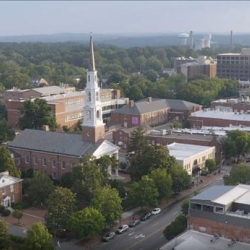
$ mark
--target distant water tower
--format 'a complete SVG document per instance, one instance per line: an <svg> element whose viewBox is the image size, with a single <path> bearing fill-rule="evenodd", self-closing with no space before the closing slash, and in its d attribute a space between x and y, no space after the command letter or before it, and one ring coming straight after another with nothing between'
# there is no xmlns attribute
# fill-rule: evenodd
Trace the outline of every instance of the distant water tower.
<svg viewBox="0 0 250 250"><path fill-rule="evenodd" d="M187 44L187 40L189 36L187 33L182 33L178 35L179 39L180 39L180 43L182 46L186 46Z"/></svg>

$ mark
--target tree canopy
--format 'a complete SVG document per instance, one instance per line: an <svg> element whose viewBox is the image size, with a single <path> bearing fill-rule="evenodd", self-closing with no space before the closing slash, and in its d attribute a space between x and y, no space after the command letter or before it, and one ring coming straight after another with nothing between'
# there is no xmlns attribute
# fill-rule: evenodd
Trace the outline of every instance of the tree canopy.
<svg viewBox="0 0 250 250"><path fill-rule="evenodd" d="M236 158L238 159L242 156L243 156L249 151L250 145L250 137L248 132L237 130L233 130L231 131L227 131L227 137L223 140L222 145L224 155L226 159Z"/></svg>
<svg viewBox="0 0 250 250"><path fill-rule="evenodd" d="M231 170L229 176L226 175L224 178L224 181L225 185L229 185L246 184L250 184L250 166L247 164L237 164L239 165L234 165Z"/></svg>
<svg viewBox="0 0 250 250"><path fill-rule="evenodd" d="M90 207L85 208L85 209L75 212L70 216L69 221L69 226L72 232L74 232L78 238L85 240L89 238L94 236L99 233L104 229L105 225L105 218L97 209Z"/></svg>
<svg viewBox="0 0 250 250"><path fill-rule="evenodd" d="M52 236L41 222L37 222L32 225L30 229L28 229L27 233L27 237L24 244L24 249L27 250L45 250L43 249L50 250L54 250L55 248L52 240Z"/></svg>
<svg viewBox="0 0 250 250"><path fill-rule="evenodd" d="M10 241L8 232L8 228L7 224L4 220L0 219L0 249L4 250L8 250L9 248Z"/></svg>
<svg viewBox="0 0 250 250"><path fill-rule="evenodd" d="M43 206L45 205L49 195L53 192L54 188L53 182L49 176L45 173L38 171L34 171L33 176L32 178L26 178L24 182L25 182L25 190L28 197L31 202L32 200L33 205L39 206Z"/></svg>
<svg viewBox="0 0 250 250"><path fill-rule="evenodd" d="M14 161L11 157L11 156L7 148L3 146L0 146L0 172L9 171L10 176L19 177L21 176L21 174L20 170L17 169Z"/></svg>
<svg viewBox="0 0 250 250"><path fill-rule="evenodd" d="M109 187L111 186L106 186L106 187L99 189L96 190L94 198L91 201L91 205L95 208L104 216L106 225L110 226L114 226L116 221L120 219L121 219L122 211L122 205L121 207L122 200L119 195L119 193L116 189Z"/></svg>
<svg viewBox="0 0 250 250"><path fill-rule="evenodd" d="M46 100L42 99L35 99L34 101L30 100L26 100L21 108L22 117L19 120L19 124L21 129L27 129L25 128L34 129L41 129L44 125L48 125L51 128L56 128L57 126L55 119L52 114L52 108L48 105Z"/></svg>
<svg viewBox="0 0 250 250"><path fill-rule="evenodd" d="M157 205L158 204L158 200L159 194L156 186L154 180L149 177L147 175L143 176L141 180L137 182L133 182L130 187L131 188L129 194L128 199L130 200L131 204L135 206L139 206L143 209L144 206L150 206L152 207Z"/></svg>
<svg viewBox="0 0 250 250"><path fill-rule="evenodd" d="M68 227L68 221L72 213L75 212L76 208L76 203L75 196L69 189L60 187L57 187L54 192L50 194L47 201L47 205L46 224L49 229L54 231L67 229Z"/></svg>

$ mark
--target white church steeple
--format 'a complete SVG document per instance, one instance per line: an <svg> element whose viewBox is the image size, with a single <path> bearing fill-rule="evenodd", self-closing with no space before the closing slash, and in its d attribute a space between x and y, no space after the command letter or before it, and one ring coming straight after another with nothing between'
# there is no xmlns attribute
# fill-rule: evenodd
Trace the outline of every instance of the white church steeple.
<svg viewBox="0 0 250 250"><path fill-rule="evenodd" d="M100 98L100 88L98 84L97 72L95 68L95 64L94 51L92 33L90 39L90 61L89 68L87 74L87 82L85 90L85 103L83 111L83 122L82 135L84 140L96 142L100 139L104 138L104 125L102 117L102 108Z"/></svg>

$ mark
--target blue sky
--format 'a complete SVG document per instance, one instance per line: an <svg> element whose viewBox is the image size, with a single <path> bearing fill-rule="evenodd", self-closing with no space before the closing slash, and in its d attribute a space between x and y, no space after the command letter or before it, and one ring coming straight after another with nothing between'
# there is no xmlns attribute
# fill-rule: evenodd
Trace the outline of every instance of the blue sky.
<svg viewBox="0 0 250 250"><path fill-rule="evenodd" d="M100 34L113 33L153 33L180 32L193 30L195 32L227 32L232 29L235 32L250 32L250 2L234 2L224 1L220 2L212 1L208 2L200 1L174 1L170 2L146 1L140 1L136 2L128 1L95 1L91 2L81 1L43 1L29 1L9 2L0 2L0 36L17 35L44 34L60 33L64 32L81 33L89 33L89 31Z"/></svg>

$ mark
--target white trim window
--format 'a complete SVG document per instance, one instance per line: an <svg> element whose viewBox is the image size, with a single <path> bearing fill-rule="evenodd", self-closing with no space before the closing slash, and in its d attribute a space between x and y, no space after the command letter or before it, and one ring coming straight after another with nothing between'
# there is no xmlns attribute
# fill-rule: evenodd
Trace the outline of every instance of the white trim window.
<svg viewBox="0 0 250 250"><path fill-rule="evenodd" d="M15 195L11 195L11 202L14 202L15 201L14 196Z"/></svg>
<svg viewBox="0 0 250 250"><path fill-rule="evenodd" d="M61 168L64 169L66 168L66 165L65 161L61 161Z"/></svg>
<svg viewBox="0 0 250 250"><path fill-rule="evenodd" d="M34 162L34 165L38 165L38 160L37 156L34 156L34 160L33 158Z"/></svg>
<svg viewBox="0 0 250 250"><path fill-rule="evenodd" d="M29 163L29 156L27 155L25 155L25 163Z"/></svg>
<svg viewBox="0 0 250 250"><path fill-rule="evenodd" d="M52 159L52 167L56 168L56 164L57 165L56 159Z"/></svg>
<svg viewBox="0 0 250 250"><path fill-rule="evenodd" d="M47 166L47 158L43 158L43 166Z"/></svg>
<svg viewBox="0 0 250 250"><path fill-rule="evenodd" d="M6 195L6 189L4 188L2 188L2 195Z"/></svg>
<svg viewBox="0 0 250 250"><path fill-rule="evenodd" d="M14 185L10 185L10 192L14 192Z"/></svg>
<svg viewBox="0 0 250 250"><path fill-rule="evenodd" d="M52 176L53 179L57 179L55 171L54 173L53 171Z"/></svg>

